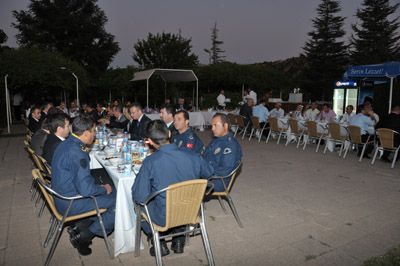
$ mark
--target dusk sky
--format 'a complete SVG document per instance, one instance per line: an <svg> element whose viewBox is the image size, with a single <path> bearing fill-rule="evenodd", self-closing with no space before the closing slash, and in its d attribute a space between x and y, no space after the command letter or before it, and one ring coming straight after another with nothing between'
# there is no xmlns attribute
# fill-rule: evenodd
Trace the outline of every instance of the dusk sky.
<svg viewBox="0 0 400 266"><path fill-rule="evenodd" d="M182 35L187 38L192 38L193 52L198 55L201 63L208 63L208 56L202 49L211 47L210 33L212 27L216 21L219 29L219 39L223 41L222 49L226 50L226 60L239 63L252 63L284 59L299 55L305 42L308 38L307 34L312 28L311 20L316 14L315 10L321 0L251 0L247 1L233 0L204 0L198 1L170 0L166 1L156 0L139 1L127 0L109 1L101 0L97 3L105 12L109 20L106 26L106 30L114 35L120 46L121 50L115 57L112 66L119 67L135 64L132 58L133 44L146 37L148 33L167 32L177 33L181 30ZM15 36L17 32L10 24L15 21L11 14L12 10L27 10L29 0L0 0L0 28L4 30L9 37L7 45L17 47ZM345 28L347 32L346 40L351 33L350 25L355 22L355 12L361 5L362 0L353 0L351 1L342 1L342 10L341 15L347 17L345 21Z"/></svg>

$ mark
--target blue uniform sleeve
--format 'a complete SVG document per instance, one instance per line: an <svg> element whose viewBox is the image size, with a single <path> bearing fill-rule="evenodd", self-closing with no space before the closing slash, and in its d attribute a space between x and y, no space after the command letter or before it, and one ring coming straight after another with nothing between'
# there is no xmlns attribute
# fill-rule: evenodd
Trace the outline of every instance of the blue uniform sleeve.
<svg viewBox="0 0 400 266"><path fill-rule="evenodd" d="M134 202L136 202L143 203L151 193L151 178L152 180L151 168L150 164L148 160L147 161L145 160L138 174L135 179L135 181L132 187L132 198Z"/></svg>
<svg viewBox="0 0 400 266"><path fill-rule="evenodd" d="M77 175L74 179L74 185L77 190L79 194L85 197L106 194L106 190L103 186L95 184L95 179L91 176L89 166L89 159L87 154L84 154L77 156L77 160L73 160L74 164L73 168L76 167L77 171L76 170Z"/></svg>
<svg viewBox="0 0 400 266"><path fill-rule="evenodd" d="M214 171L213 166L212 168L211 164L207 163L207 161L203 159L204 158L200 156L201 170L201 175L199 175L203 178L207 178L206 179L213 175Z"/></svg>
<svg viewBox="0 0 400 266"><path fill-rule="evenodd" d="M198 136L194 135L193 144L194 148L193 146L193 151L197 153L197 154L201 154L203 152L204 146L203 142L201 140Z"/></svg>
<svg viewBox="0 0 400 266"><path fill-rule="evenodd" d="M220 176L225 176L229 174L238 164L240 161L242 157L241 147L237 143L231 142L230 145L225 146L225 148L221 149L221 151L219 154L220 159L219 157L218 163L217 165L213 165L214 169L214 174Z"/></svg>

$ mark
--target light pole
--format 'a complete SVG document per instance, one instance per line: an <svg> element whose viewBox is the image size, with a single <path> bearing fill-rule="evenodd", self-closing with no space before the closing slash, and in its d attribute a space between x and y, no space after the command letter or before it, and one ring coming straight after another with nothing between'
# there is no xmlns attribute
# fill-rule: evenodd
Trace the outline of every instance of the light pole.
<svg viewBox="0 0 400 266"><path fill-rule="evenodd" d="M12 123L11 118L10 98L10 97L8 89L8 85L7 81L8 75L7 73L4 78L5 82L5 88L6 104L7 122L7 130L10 135L10 123Z"/></svg>
<svg viewBox="0 0 400 266"><path fill-rule="evenodd" d="M79 96L79 82L78 78L74 72L73 72L69 69L63 66L64 67L60 67L60 69L69 71L73 76L76 80L76 95L78 109L80 107Z"/></svg>

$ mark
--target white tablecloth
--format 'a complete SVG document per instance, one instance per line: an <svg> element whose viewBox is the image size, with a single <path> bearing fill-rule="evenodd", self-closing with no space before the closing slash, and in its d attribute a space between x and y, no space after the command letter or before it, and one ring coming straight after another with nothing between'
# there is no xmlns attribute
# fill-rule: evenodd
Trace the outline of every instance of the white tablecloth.
<svg viewBox="0 0 400 266"><path fill-rule="evenodd" d="M90 156L91 160L90 165L91 169L101 168L104 167L111 178L117 191L116 198L115 220L114 235L114 253L116 257L121 253L134 252L135 244L136 216L132 199L131 189L135 180L136 175L132 172L131 176L125 176L121 173L118 173L116 167L110 166L108 161L103 160L104 156L99 155L99 152L91 151ZM140 247L143 248L142 242Z"/></svg>

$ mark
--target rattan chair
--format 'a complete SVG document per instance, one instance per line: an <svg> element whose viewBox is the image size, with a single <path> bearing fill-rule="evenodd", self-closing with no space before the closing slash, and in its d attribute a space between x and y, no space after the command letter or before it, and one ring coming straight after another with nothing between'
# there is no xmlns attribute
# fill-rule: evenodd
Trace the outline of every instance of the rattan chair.
<svg viewBox="0 0 400 266"><path fill-rule="evenodd" d="M297 124L299 123L297 119L291 118L288 121L290 128L291 131L290 135L292 135L295 137L297 144L297 148L299 147L301 140L305 131L305 129L300 129L299 125ZM289 144L290 140L290 136L287 137L286 146Z"/></svg>
<svg viewBox="0 0 400 266"><path fill-rule="evenodd" d="M245 136L248 128L250 124L250 122L249 121L246 125L244 117L240 115L236 115L236 120L237 126L236 130L234 134L235 137L239 130L241 132L238 134L242 134L242 138L243 140Z"/></svg>
<svg viewBox="0 0 400 266"><path fill-rule="evenodd" d="M325 136L325 133L321 133L317 131L317 123L314 121L306 121L306 126L307 130L306 133L308 137L308 140L304 142L303 150L305 150L307 144L309 140L315 140L317 141L317 145L316 152L318 152L322 138L323 140Z"/></svg>
<svg viewBox="0 0 400 266"><path fill-rule="evenodd" d="M187 235L190 233L200 232L202 236L203 242L209 265L214 265L214 261L206 229L203 204L203 200L207 185L207 180L201 179L195 179L174 184L167 187L152 194L142 203L135 203L135 211L137 216L135 242L135 256L139 256L140 252L141 226L142 219L148 222L151 228L155 252L156 265L162 265L161 251L160 246L160 240L170 237L180 235ZM166 217L165 226L158 225L153 222L148 207L149 203L162 193L166 193ZM183 226L187 225L185 231L168 235L160 235L160 232L165 232L172 228ZM192 230L189 225L194 226Z"/></svg>
<svg viewBox="0 0 400 266"><path fill-rule="evenodd" d="M372 145L374 141L372 140L370 140L370 135L365 142L362 141L361 134L361 128L357 126L351 125L350 124L347 128L347 130L349 134L349 140L351 144L352 145L348 145L343 156L343 159L346 158L348 151L351 147L353 145L361 145L363 146L361 154L359 160L359 162L361 162L363 158L367 145Z"/></svg>
<svg viewBox="0 0 400 266"><path fill-rule="evenodd" d="M279 144L282 134L287 131L287 128L285 128L279 127L278 120L277 118L273 117L269 117L268 122L269 120L270 130L266 140L266 142L267 144L272 133L278 134L278 137L277 144Z"/></svg>
<svg viewBox="0 0 400 266"><path fill-rule="evenodd" d="M329 141L333 142L333 143L335 147L337 143L338 144L340 145L339 157L341 156L345 146L345 142L347 139L347 135L343 136L341 133L341 125L337 123L332 122L327 124L328 132L328 136L326 137L326 141L324 150L324 154L325 154L327 149L328 149L328 145Z"/></svg>
<svg viewBox="0 0 400 266"><path fill-rule="evenodd" d="M267 124L268 123L264 123L264 124L262 127L259 122L259 118L255 116L252 116L251 119L251 131L250 135L249 140L250 141L254 133L258 131L260 135L259 134L258 141L259 143L261 140L261 138Z"/></svg>
<svg viewBox="0 0 400 266"><path fill-rule="evenodd" d="M232 188L238 174L238 171L241 166L241 161L236 168L229 174L226 176L214 176L209 178L210 181L215 180L219 180L223 183L225 190L221 192L215 191L211 192L209 196L217 197L222 208L225 214L227 214L227 211L222 200L222 197L226 198L234 216L239 226L239 227L243 228L243 225L240 219L235 206L232 199L230 195ZM229 178L230 176L231 178L228 184L225 182L227 178Z"/></svg>
<svg viewBox="0 0 400 266"><path fill-rule="evenodd" d="M387 151L394 152L393 162L392 160L391 168L394 168L400 148L400 144L398 147L394 146L394 141L396 134L400 139L400 133L391 129L384 128L381 128L377 129L377 134L379 137L379 143L380 143L377 147L375 151L374 156L370 164L374 164L375 161L378 153L378 151Z"/></svg>
<svg viewBox="0 0 400 266"><path fill-rule="evenodd" d="M101 214L108 210L103 208L99 209L96 197L92 196L89 198L92 198L96 207L94 210L87 212L79 214L73 215L68 215L74 202L88 197L84 197L80 195L75 196L71 197L66 197L59 194L50 188L46 183L39 169L32 169L32 175L34 179L37 183L46 201L48 207L51 213L54 218L50 226L50 228L46 237L44 246L47 246L48 242L54 237L54 239L45 262L45 265L49 265L59 241L64 228L65 224L76 221L96 215L99 220L103 233L105 244L109 254L110 258L113 258L113 254L110 248L106 231L102 219ZM64 214L59 213L55 205L54 196L64 200L69 201L68 207Z"/></svg>
<svg viewBox="0 0 400 266"><path fill-rule="evenodd" d="M236 133L238 129L237 120L237 115L232 113L228 113L227 115L231 128L232 131L234 131L234 134L236 137ZM234 130L233 129L234 127Z"/></svg>

